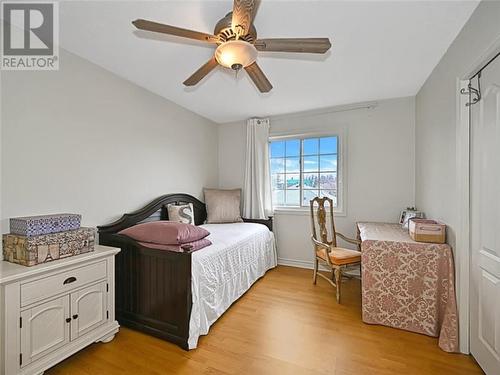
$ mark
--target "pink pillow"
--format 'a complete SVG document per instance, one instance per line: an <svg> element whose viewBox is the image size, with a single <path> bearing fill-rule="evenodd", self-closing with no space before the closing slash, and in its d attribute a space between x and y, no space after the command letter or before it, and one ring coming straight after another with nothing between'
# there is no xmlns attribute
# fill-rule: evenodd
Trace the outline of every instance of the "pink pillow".
<svg viewBox="0 0 500 375"><path fill-rule="evenodd" d="M170 245L150 243L139 242L139 244L146 247L155 249L171 251L180 252L193 252L201 249L211 245L213 243L209 240L205 238L200 240L178 245Z"/></svg>
<svg viewBox="0 0 500 375"><path fill-rule="evenodd" d="M151 243L169 245L176 245L183 244L199 240L211 234L206 229L189 224L169 221L156 221L154 222L142 223L120 231L119 233L127 236L137 241Z"/></svg>

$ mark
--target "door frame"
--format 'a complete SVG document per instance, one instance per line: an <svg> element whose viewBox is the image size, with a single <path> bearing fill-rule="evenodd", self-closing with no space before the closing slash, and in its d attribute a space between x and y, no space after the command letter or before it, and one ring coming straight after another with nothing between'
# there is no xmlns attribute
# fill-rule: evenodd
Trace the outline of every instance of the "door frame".
<svg viewBox="0 0 500 375"><path fill-rule="evenodd" d="M458 222L456 234L455 255L456 271L456 290L459 315L459 348L462 353L470 354L470 268L471 264L470 227L470 125L469 108L464 105L470 97L459 92L463 88L467 89L468 81L487 63L500 52L500 35L494 42L487 48L461 76L456 78L456 116L457 120L456 135L457 142L456 155L458 202Z"/></svg>

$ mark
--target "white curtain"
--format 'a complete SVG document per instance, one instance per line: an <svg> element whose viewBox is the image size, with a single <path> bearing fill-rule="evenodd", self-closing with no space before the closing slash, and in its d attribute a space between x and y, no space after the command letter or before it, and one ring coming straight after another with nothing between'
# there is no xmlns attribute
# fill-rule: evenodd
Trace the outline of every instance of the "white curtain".
<svg viewBox="0 0 500 375"><path fill-rule="evenodd" d="M258 119L254 118L247 121L246 163L245 174L245 179L243 193L243 214L245 218L260 219L265 219L272 214L271 189L269 158L269 134L270 126L269 119Z"/></svg>

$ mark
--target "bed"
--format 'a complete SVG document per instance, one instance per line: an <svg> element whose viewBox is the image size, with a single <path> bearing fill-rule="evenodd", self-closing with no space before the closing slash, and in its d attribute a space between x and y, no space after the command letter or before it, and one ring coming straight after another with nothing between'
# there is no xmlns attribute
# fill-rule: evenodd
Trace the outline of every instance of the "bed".
<svg viewBox="0 0 500 375"><path fill-rule="evenodd" d="M266 220L244 219L244 223L220 224L203 224L206 219L206 208L204 203L189 194L168 194L156 199L144 207L132 213L125 214L118 220L111 224L98 227L100 244L122 248L116 259L116 316L120 324L172 342L187 350L196 348L199 336L207 334L211 325L268 270L276 266L277 261L274 237L272 231L272 217ZM193 203L196 224L201 225L211 233L208 238L213 244L196 252L187 251L175 252L147 247L128 237L118 234L119 231L140 223L158 220L168 220L167 204Z"/></svg>

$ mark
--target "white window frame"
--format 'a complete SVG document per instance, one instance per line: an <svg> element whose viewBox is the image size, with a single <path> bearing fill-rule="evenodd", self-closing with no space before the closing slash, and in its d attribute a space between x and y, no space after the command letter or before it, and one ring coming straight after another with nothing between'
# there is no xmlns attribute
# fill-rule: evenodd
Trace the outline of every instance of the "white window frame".
<svg viewBox="0 0 500 375"><path fill-rule="evenodd" d="M273 141L277 141L297 139L302 140L310 138L337 137L337 207L334 208L334 212L336 216L346 216L346 188L345 188L347 179L346 168L346 143L347 133L345 128L332 131L324 131L288 134L274 134L269 137L269 143ZM303 206L272 206L275 214L309 215L310 210L309 207ZM302 164L300 173L302 179ZM302 198L302 187L300 187L301 193Z"/></svg>

